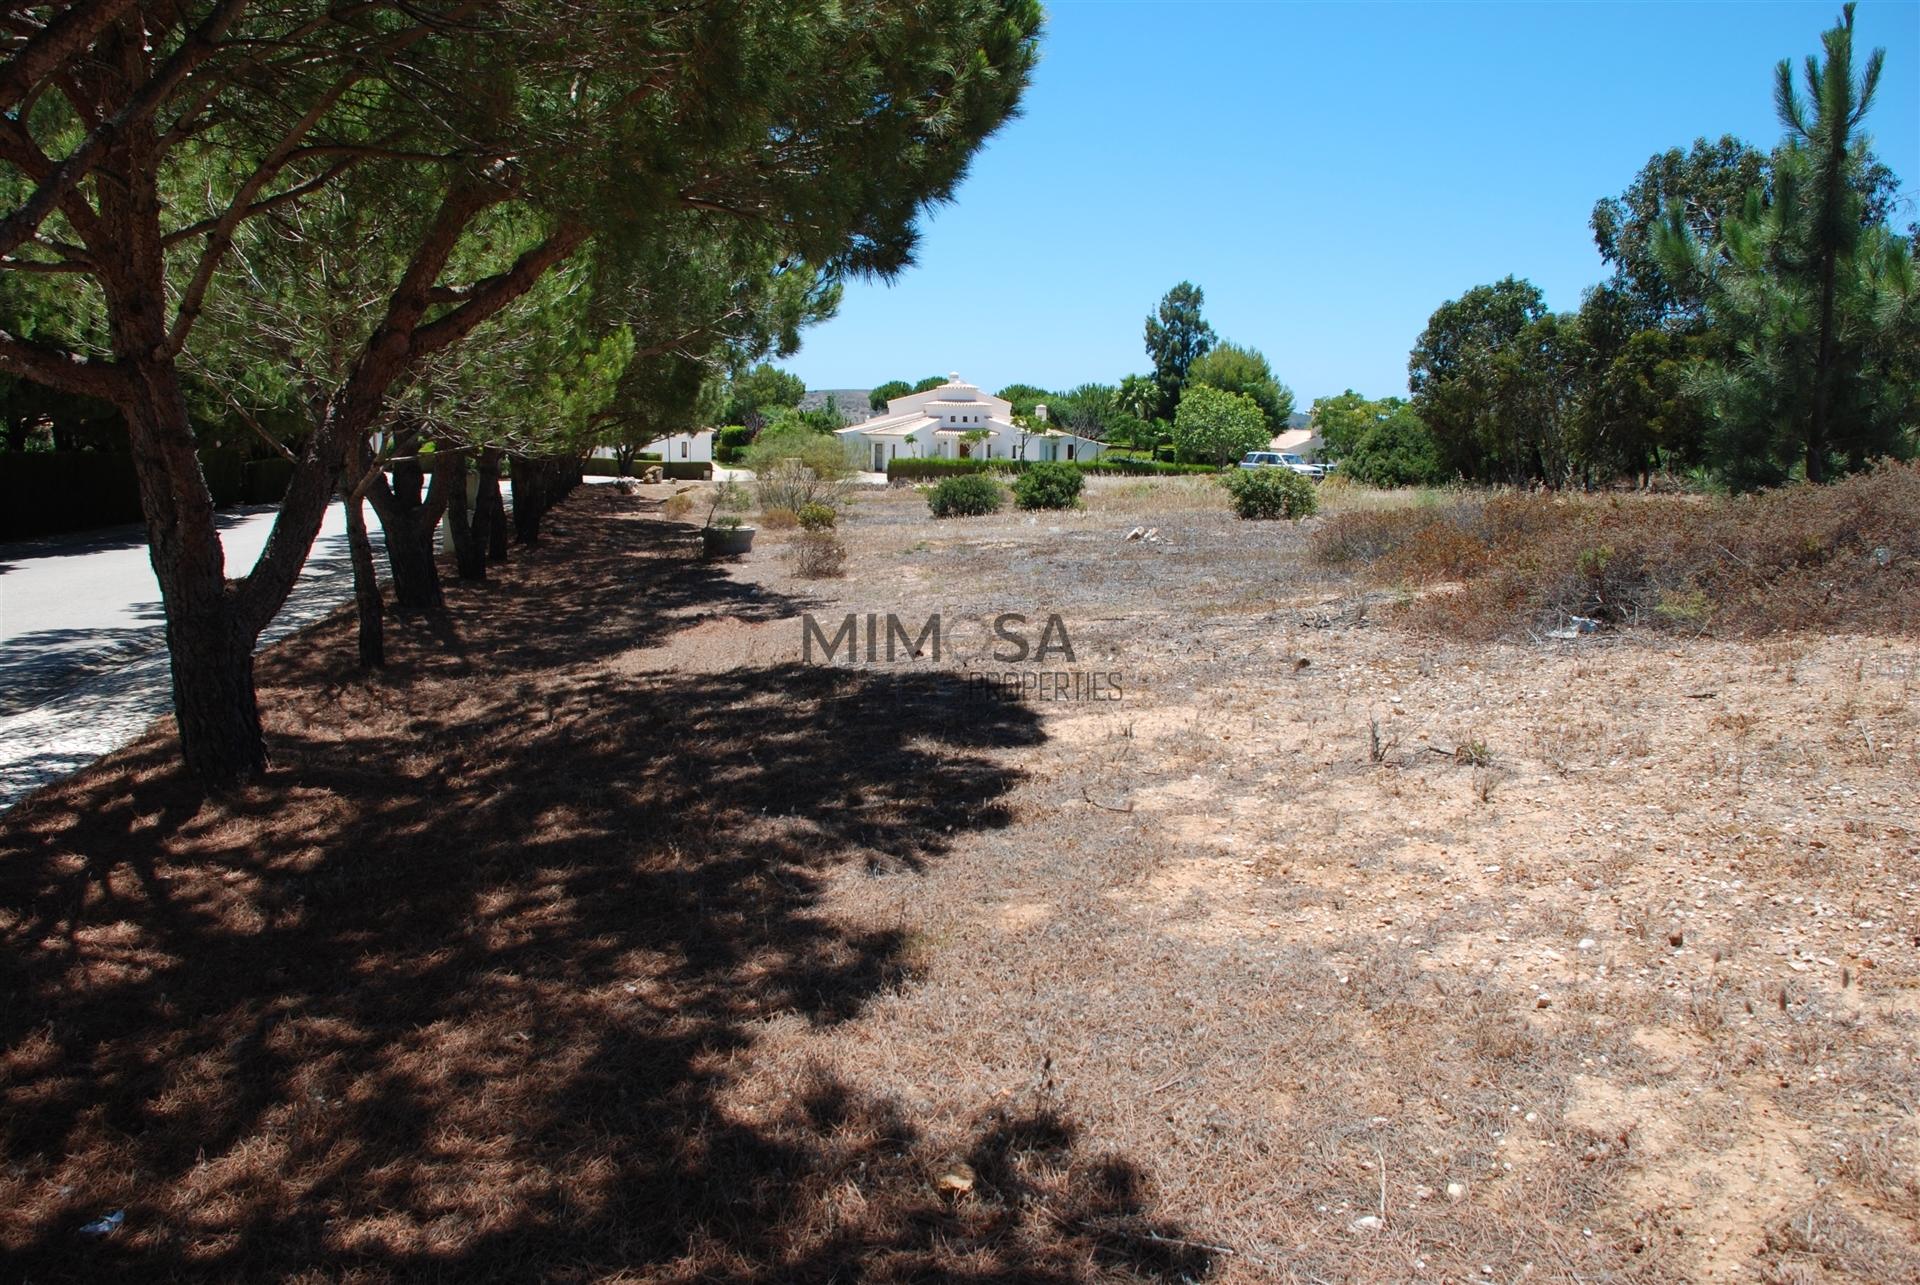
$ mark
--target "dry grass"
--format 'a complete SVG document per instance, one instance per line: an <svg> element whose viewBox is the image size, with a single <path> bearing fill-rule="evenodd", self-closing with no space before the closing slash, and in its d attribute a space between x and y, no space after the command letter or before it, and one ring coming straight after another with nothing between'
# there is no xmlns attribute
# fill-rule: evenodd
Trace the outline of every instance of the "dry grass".
<svg viewBox="0 0 1920 1285"><path fill-rule="evenodd" d="M1910 633L1920 628L1920 464L1889 464L1829 487L1797 487L1740 499L1463 493L1441 501L1339 512L1313 534L1313 554L1326 565L1361 568L1377 581L1419 588L1441 586L1409 607L1408 619L1421 626L1482 637L1557 626L1573 616L1690 634L1750 634L1844 628Z"/></svg>

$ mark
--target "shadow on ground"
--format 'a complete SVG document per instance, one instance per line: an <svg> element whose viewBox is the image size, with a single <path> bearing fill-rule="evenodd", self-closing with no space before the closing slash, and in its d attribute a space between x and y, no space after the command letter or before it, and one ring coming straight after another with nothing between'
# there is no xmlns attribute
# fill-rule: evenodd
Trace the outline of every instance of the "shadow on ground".
<svg viewBox="0 0 1920 1285"><path fill-rule="evenodd" d="M349 625L332 620L268 657L262 673L276 767L264 785L203 805L174 768L175 745L159 733L18 807L0 826L0 1039L4 1044L0 1242L16 1276L34 1279L317 1276L747 1281L1176 1279L1205 1273L1206 1256L1150 1215L1134 1169L1081 1150L1070 1122L1040 1107L984 1113L960 1153L922 1137L902 1111L810 1068L757 1065L755 1032L768 1021L845 1022L874 996L910 983L920 958L897 927L834 918L823 895L837 871L908 880L970 831L1004 825L1017 771L1001 752L1042 738L1033 713L950 679L787 666L625 679L618 657L712 613L776 618L800 608L689 559L622 497L596 495L561 512L561 537L490 586L458 590L449 621L400 626L386 679L355 676ZM124 1209L125 1224L105 1238L81 1235L82 1223ZM938 1190L957 1157L973 1170L971 1192Z"/></svg>

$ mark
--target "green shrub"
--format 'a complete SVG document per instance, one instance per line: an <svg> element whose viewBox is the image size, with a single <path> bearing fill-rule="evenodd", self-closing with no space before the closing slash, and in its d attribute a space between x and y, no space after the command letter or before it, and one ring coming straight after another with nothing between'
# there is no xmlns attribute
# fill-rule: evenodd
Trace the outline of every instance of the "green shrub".
<svg viewBox="0 0 1920 1285"><path fill-rule="evenodd" d="M1017 475L1013 488L1015 503L1020 509L1031 510L1072 508L1076 503L1084 482L1084 474L1070 463L1035 463Z"/></svg>
<svg viewBox="0 0 1920 1285"><path fill-rule="evenodd" d="M1285 468L1269 467L1253 469L1235 469L1225 475L1224 481L1236 514L1243 519L1295 519L1308 516L1316 511L1318 500L1313 482L1305 476Z"/></svg>
<svg viewBox="0 0 1920 1285"><path fill-rule="evenodd" d="M908 481L931 480L951 476L978 474L986 471L987 462L983 460L966 459L918 458L897 458L888 462L888 474L890 481Z"/></svg>
<svg viewBox="0 0 1920 1285"><path fill-rule="evenodd" d="M837 524L837 510L832 504L813 502L804 505L798 510L797 519L799 526L808 531L832 530Z"/></svg>
<svg viewBox="0 0 1920 1285"><path fill-rule="evenodd" d="M724 465L737 464L753 439L753 429L740 425L722 427L716 432L713 451L714 461Z"/></svg>
<svg viewBox="0 0 1920 1285"><path fill-rule="evenodd" d="M1438 444L1425 425L1410 407L1399 407L1389 418L1369 426L1355 444L1343 467L1357 480L1379 487L1395 487L1425 485L1443 481L1446 475Z"/></svg>
<svg viewBox="0 0 1920 1285"><path fill-rule="evenodd" d="M688 461L666 461L662 463L663 478L670 480L711 480L714 465L705 461Z"/></svg>
<svg viewBox="0 0 1920 1285"><path fill-rule="evenodd" d="M741 457L743 466L763 476L781 461L795 461L809 470L815 478L824 481L837 481L850 477L854 470L845 445L837 437L790 424L771 426L763 430Z"/></svg>
<svg viewBox="0 0 1920 1285"><path fill-rule="evenodd" d="M1001 486L989 477L974 474L950 477L939 482L928 494L928 502L932 515L937 518L988 515L999 511L1003 498Z"/></svg>
<svg viewBox="0 0 1920 1285"><path fill-rule="evenodd" d="M1188 387L1182 395L1173 424L1173 441L1181 457L1188 461L1213 463L1223 466L1252 450L1266 448L1272 434L1260 406L1250 397L1201 384Z"/></svg>

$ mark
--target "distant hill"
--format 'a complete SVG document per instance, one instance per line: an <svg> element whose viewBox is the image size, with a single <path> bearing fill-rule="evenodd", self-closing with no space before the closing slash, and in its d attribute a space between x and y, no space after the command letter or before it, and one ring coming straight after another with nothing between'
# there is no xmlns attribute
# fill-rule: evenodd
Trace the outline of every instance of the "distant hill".
<svg viewBox="0 0 1920 1285"><path fill-rule="evenodd" d="M801 398L800 407L804 410L814 410L831 406L838 411L844 421L849 424L862 423L873 416L869 403L870 389L831 389L827 390L810 390Z"/></svg>

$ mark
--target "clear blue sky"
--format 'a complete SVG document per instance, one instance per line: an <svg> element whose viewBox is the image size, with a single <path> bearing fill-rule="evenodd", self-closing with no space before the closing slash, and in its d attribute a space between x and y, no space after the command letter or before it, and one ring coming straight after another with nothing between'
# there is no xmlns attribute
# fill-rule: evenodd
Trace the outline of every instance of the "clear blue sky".
<svg viewBox="0 0 1920 1285"><path fill-rule="evenodd" d="M1372 395L1404 391L1406 352L1438 303L1510 273L1533 280L1555 309L1572 309L1603 272L1587 226L1594 201L1620 192L1653 153L1727 132L1768 148L1781 136L1769 99L1773 64L1813 52L1841 7L1835 2L1751 4L1160 4L1052 2L1042 58L1021 117L988 142L954 203L927 217L919 264L891 285L850 285L838 318L808 333L804 350L786 364L815 388L861 387L955 370L991 390L1018 380L1058 389L1147 369L1142 320L1167 287L1188 278L1206 290L1206 315L1220 335L1261 348L1305 408L1312 398L1351 386ZM1868 128L1908 199L1899 227L1920 215L1920 2L1868 0L1857 9L1857 41L1888 50L1887 68Z"/></svg>

